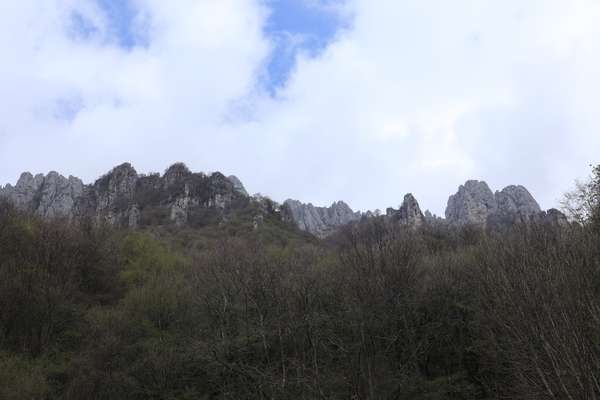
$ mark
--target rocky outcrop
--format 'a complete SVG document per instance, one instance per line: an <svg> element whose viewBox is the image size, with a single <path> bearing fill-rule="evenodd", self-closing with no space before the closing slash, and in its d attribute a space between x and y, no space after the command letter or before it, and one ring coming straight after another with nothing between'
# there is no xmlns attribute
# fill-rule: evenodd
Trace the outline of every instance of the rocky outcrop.
<svg viewBox="0 0 600 400"><path fill-rule="evenodd" d="M50 172L45 178L39 190L39 201L36 212L43 217L50 218L65 215L71 215L75 205L76 200L83 194L84 183L79 179L71 176L67 179L56 172Z"/></svg>
<svg viewBox="0 0 600 400"><path fill-rule="evenodd" d="M46 218L65 216L69 217L73 215L76 200L82 195L84 186L81 180L71 176L66 178L56 172L52 171L46 176L39 174L35 176L27 172L22 174L15 186L8 185L0 191L0 196L4 197L8 199L19 208Z"/></svg>
<svg viewBox="0 0 600 400"><path fill-rule="evenodd" d="M217 172L210 175L199 173L192 173L184 164L178 163L168 168L164 174L139 175L128 162L114 168L91 185L84 185L82 181L73 177L66 178L55 172L50 172L47 176L24 173L14 187L9 185L0 189L0 196L5 197L19 208L47 218L58 217L90 217L100 221L106 221L114 226L135 228L141 225L164 224L171 223L178 225L201 223L207 209L222 214L234 201L247 199L243 186L239 180L234 181Z"/></svg>
<svg viewBox="0 0 600 400"><path fill-rule="evenodd" d="M553 209L546 212L542 211L539 205L527 189L522 186L511 185L493 194L486 183L482 181L469 180L458 188L458 192L449 198L446 213L446 219L449 224L456 226L472 225L494 227L505 227L520 223L526 223L534 221L543 221L562 224L566 221L566 217L560 211Z"/></svg>
<svg viewBox="0 0 600 400"><path fill-rule="evenodd" d="M379 211L374 212L368 211L363 214L359 212L355 212L345 203L341 201L335 202L329 207L318 207L311 204L304 204L299 201L290 199L285 201L282 207L282 214L284 219L295 224L301 230L305 231L322 238L328 236L333 233L341 227L362 218L375 218L381 216ZM402 205L398 209L388 208L384 217L394 222L415 228L419 227L425 223L425 218L421 210L417 201L412 194L407 194L404 198Z"/></svg>
<svg viewBox="0 0 600 400"><path fill-rule="evenodd" d="M565 216L557 210L542 211L534 198L525 187L512 185L494 193L484 181L470 180L460 186L456 194L449 197L446 213L446 219L438 217L427 211L423 214L415 197L410 193L405 196L402 204L398 209L388 208L383 217L391 222L414 228L418 228L424 225L433 226L444 226L449 225L459 227L470 225L493 228L505 228L520 223L541 222L564 226L568 224ZM380 212L355 213L343 202L334 203L331 207L317 207L294 200L288 200L283 204L284 218L294 223L300 229L321 237L326 237L342 226L362 218L380 218Z"/></svg>
<svg viewBox="0 0 600 400"><path fill-rule="evenodd" d="M518 185L520 186L511 185L495 193L495 197L499 214L500 213L507 214L516 213L520 213L527 216L539 213L541 209L537 202L525 187Z"/></svg>
<svg viewBox="0 0 600 400"><path fill-rule="evenodd" d="M256 230L262 225L268 215L277 215L305 231L322 238L331 234L344 225L365 218L385 218L392 222L411 227L451 225L456 226L475 225L483 227L509 227L515 224L534 222L565 226L569 225L566 216L556 209L543 211L528 190L522 186L512 185L494 193L484 181L470 180L459 187L457 193L449 197L444 219L436 216L427 211L423 214L415 197L411 194L406 195L399 209L388 208L386 214L382 216L379 210L362 213L353 211L346 203L339 201L328 207L319 207L294 200L287 200L281 206L267 197L259 195L249 196L241 181L233 175L228 177L218 172L210 174L194 173L181 163L174 164L161 175L157 173L146 175L140 174L127 162L116 167L90 185L86 185L79 179L72 176L66 178L54 171L45 175L24 172L14 186L0 187L0 197L6 198L19 208L46 218L64 217L71 218L85 217L107 222L115 226L135 228L151 225L173 224L177 226L197 226L216 221L215 216L225 222L229 211L249 204L254 213L252 222Z"/></svg>
<svg viewBox="0 0 600 400"><path fill-rule="evenodd" d="M329 235L342 226L347 224L360 218L360 213L355 213L347 204L342 201L335 202L329 207L317 207L310 204L301 203L300 201L288 199L284 203L282 207L282 215L284 219L295 224L300 229L321 238Z"/></svg>
<svg viewBox="0 0 600 400"><path fill-rule="evenodd" d="M231 175L227 178L233 185L234 190L243 196L248 197L249 195L241 181L235 176Z"/></svg>
<svg viewBox="0 0 600 400"><path fill-rule="evenodd" d="M488 219L488 223L507 225L511 225L517 223L529 222L534 216L542 212L540 207L537 202L525 187L511 185L495 193L495 198L497 206L496 213L491 215Z"/></svg>
<svg viewBox="0 0 600 400"><path fill-rule="evenodd" d="M421 210L417 201L411 193L405 195L403 202L399 209L395 210L389 207L386 211L386 216L404 225L412 227L420 227L425 221L425 217Z"/></svg>
<svg viewBox="0 0 600 400"><path fill-rule="evenodd" d="M7 185L2 191L3 196L11 200L17 207L31 211L35 211L34 199L44 181L44 176L40 174L34 177L31 173L25 171L20 177L15 186Z"/></svg>
<svg viewBox="0 0 600 400"><path fill-rule="evenodd" d="M89 215L105 219L111 224L119 226L136 226L138 222L136 218L132 216L133 208L136 204L135 199L137 185L138 175L135 169L129 163L125 163L116 167L110 172L96 181L92 188L92 198L89 200L94 203Z"/></svg>
<svg viewBox="0 0 600 400"><path fill-rule="evenodd" d="M460 186L457 193L451 196L448 201L445 215L449 223L456 225L465 225L470 224L483 225L486 223L488 216L496 212L497 204L493 193L485 181L469 180L465 184Z"/></svg>
<svg viewBox="0 0 600 400"><path fill-rule="evenodd" d="M554 226L561 227L567 227L571 224L565 214L558 210L554 208L545 211L541 211L541 212L530 217L530 220L538 223L547 224Z"/></svg>
<svg viewBox="0 0 600 400"><path fill-rule="evenodd" d="M441 225L446 223L445 219L436 215L432 213L428 210L427 209L424 213L424 220L426 224L431 225Z"/></svg>

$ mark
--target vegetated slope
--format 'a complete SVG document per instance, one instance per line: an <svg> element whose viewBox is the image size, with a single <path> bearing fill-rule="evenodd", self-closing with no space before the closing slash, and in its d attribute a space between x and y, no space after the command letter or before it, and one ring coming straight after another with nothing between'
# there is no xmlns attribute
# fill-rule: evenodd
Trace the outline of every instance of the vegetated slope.
<svg viewBox="0 0 600 400"><path fill-rule="evenodd" d="M0 399L294 399L298 398L369 399L586 399L600 396L598 381L600 366L600 238L593 226L562 225L541 221L491 232L474 225L423 224L416 228L385 217L366 218L321 241L282 221L276 214L264 213L260 229L256 229L255 210L244 208L196 228L158 225L129 231L84 219L76 221L40 218L3 203L0 207Z"/></svg>

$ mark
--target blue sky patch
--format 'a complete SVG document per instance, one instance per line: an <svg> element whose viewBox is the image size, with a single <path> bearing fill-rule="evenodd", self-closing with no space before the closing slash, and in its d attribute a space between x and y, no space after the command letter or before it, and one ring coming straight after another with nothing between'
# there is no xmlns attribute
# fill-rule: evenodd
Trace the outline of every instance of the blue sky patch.
<svg viewBox="0 0 600 400"><path fill-rule="evenodd" d="M265 28L265 33L274 41L274 50L267 68L265 80L265 86L273 95L277 89L285 85L294 67L297 54L301 51L313 56L318 55L335 37L339 30L345 27L348 23L335 11L326 7L341 3L341 0L320 1L323 6L317 5L318 1L296 0L267 0L266 5L272 10Z"/></svg>
<svg viewBox="0 0 600 400"><path fill-rule="evenodd" d="M335 37L340 30L349 24L334 7L347 0L262 0L271 11L263 32L273 43L274 47L262 77L260 83L272 95L287 82L294 68L298 53L302 52L311 56L317 56ZM140 29L137 9L131 0L94 0L107 17L109 25L107 41L114 42L128 51L136 46L148 46L148 39ZM84 16L78 13L72 13L71 29L74 37L88 39L101 32Z"/></svg>
<svg viewBox="0 0 600 400"><path fill-rule="evenodd" d="M147 45L147 38L140 34L136 22L137 12L130 0L96 0L98 5L105 13L110 23L110 29L111 33L116 39L119 45L126 49L130 49L136 46L143 46Z"/></svg>
<svg viewBox="0 0 600 400"><path fill-rule="evenodd" d="M85 108L85 105L82 98L80 96L74 95L75 96L66 97L58 99L54 102L52 113L54 118L59 120L71 122L75 119L79 112Z"/></svg>
<svg viewBox="0 0 600 400"><path fill-rule="evenodd" d="M98 28L85 16L78 12L73 12L70 17L70 21L69 32L72 38L82 39L87 40L93 36L99 33Z"/></svg>
<svg viewBox="0 0 600 400"><path fill-rule="evenodd" d="M95 0L97 5L104 14L108 24L106 28L106 32L101 32L98 26L86 16L78 11L73 11L71 15L69 30L72 38L77 39L89 40L93 38L99 39L104 42L115 44L124 49L129 50L137 46L147 46L148 40L140 28L137 11L131 3L131 0Z"/></svg>

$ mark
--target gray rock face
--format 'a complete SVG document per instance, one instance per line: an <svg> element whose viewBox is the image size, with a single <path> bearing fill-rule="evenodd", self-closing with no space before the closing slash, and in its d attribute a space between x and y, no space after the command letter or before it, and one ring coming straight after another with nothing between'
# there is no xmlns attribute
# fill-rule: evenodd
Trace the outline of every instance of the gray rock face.
<svg viewBox="0 0 600 400"><path fill-rule="evenodd" d="M533 222L549 222L562 225L566 222L566 217L560 211L553 209L546 212L542 211L539 205L527 189L522 186L511 185L493 194L486 183L481 181L468 181L464 186L460 186L458 192L449 198L446 213L447 222L456 226L463 226L469 224L494 227L507 227L515 224Z"/></svg>
<svg viewBox="0 0 600 400"><path fill-rule="evenodd" d="M19 208L36 214L40 216L49 218L63 216L69 217L73 216L74 207L77 198L82 195L84 185L80 180L71 176L68 179L54 171L45 176L39 174L35 176L27 172L22 174L15 187L8 185L0 192L0 195L6 198Z"/></svg>
<svg viewBox="0 0 600 400"><path fill-rule="evenodd" d="M552 224L559 225L557 226L565 227L570 225L569 221L566 215L560 211L554 208L551 208L545 212L546 217L546 221Z"/></svg>
<svg viewBox="0 0 600 400"><path fill-rule="evenodd" d="M434 225L445 224L445 219L436 215L437 214L433 214L428 210L427 209L424 213L424 219L426 223L430 225Z"/></svg>
<svg viewBox="0 0 600 400"><path fill-rule="evenodd" d="M71 176L67 179L53 171L46 176L39 192L39 204L35 213L43 217L49 218L63 216L72 216L76 200L83 194L83 182L77 178Z"/></svg>
<svg viewBox="0 0 600 400"><path fill-rule="evenodd" d="M560 227L568 227L570 224L565 214L560 211L553 208L546 211L541 211L541 212L530 217L530 220L539 223L547 224Z"/></svg>
<svg viewBox="0 0 600 400"><path fill-rule="evenodd" d="M36 175L35 178L29 172L25 172L20 177L15 187L11 190L7 188L7 195L13 203L17 206L31 211L35 211L34 200L44 180L44 175Z"/></svg>
<svg viewBox="0 0 600 400"><path fill-rule="evenodd" d="M465 184L460 186L457 193L453 195L449 198L445 214L449 223L460 226L470 224L481 225L485 225L489 215L495 213L497 208L497 204L494 195L487 184L483 181L469 180Z"/></svg>
<svg viewBox="0 0 600 400"><path fill-rule="evenodd" d="M24 173L14 188L10 185L0 189L0 196L5 197L21 209L35 213L45 218L62 217L91 217L98 221L106 221L114 226L135 228L142 225L173 223L177 225L184 225L190 223L201 223L202 216L206 214L203 210L209 209L216 213L223 213L235 199L245 199L240 190L244 186L237 180L237 191L234 183L223 175L217 172L208 176L201 173L191 173L184 164L179 163L170 167L164 174L138 175L136 171L128 162L116 167L91 185L84 185L82 181L73 177L66 178L55 172L50 172L47 176Z"/></svg>
<svg viewBox="0 0 600 400"><path fill-rule="evenodd" d="M496 214L492 217L498 222L507 224L525 222L530 220L532 216L539 214L542 210L536 201L526 188L522 186L517 186L511 185L495 193L495 197L497 205Z"/></svg>
<svg viewBox="0 0 600 400"><path fill-rule="evenodd" d="M136 170L128 163L125 163L116 167L111 171L96 181L93 186L93 197L95 201L94 214L98 218L107 220L110 224L120 226L129 226L130 214L135 202L136 185L138 177ZM133 225L137 225L137 221L134 218Z"/></svg>
<svg viewBox="0 0 600 400"><path fill-rule="evenodd" d="M411 193L405 195L403 202L399 209L395 210L392 208L387 208L386 215L396 221L400 222L401 224L416 228L422 226L425 221L425 217L421 210L417 201Z"/></svg>
<svg viewBox="0 0 600 400"><path fill-rule="evenodd" d="M241 181L235 176L234 175L230 175L227 179L233 184L234 190L238 192L240 194L246 197L250 196L249 195Z"/></svg>
<svg viewBox="0 0 600 400"><path fill-rule="evenodd" d="M311 204L304 204L299 201L288 199L283 204L282 211L284 219L293 222L300 229L321 238L329 235L340 227L360 218L360 213L356 213L345 203L341 201L335 202L329 207L316 207Z"/></svg>
<svg viewBox="0 0 600 400"><path fill-rule="evenodd" d="M260 210L253 222L255 229L259 229L267 215L280 212L282 218L293 223L300 229L322 238L327 236L346 224L365 218L377 218L381 215L379 211L365 213L355 212L345 203L339 200L328 207L319 207L293 200L286 200L282 206L261 195L249 197L241 181L235 176L227 177L218 172L209 175L191 172L182 162L172 165L162 174L139 175L128 162L116 167L89 186L71 175L68 179L54 171L47 175L23 173L15 186L0 187L0 197L6 198L19 208L46 218L64 217L71 218L87 217L99 221L106 221L114 226L134 228L151 225L173 224L177 226L204 224L216 215L224 219L229 208L252 203ZM493 227L504 227L519 223L537 222L563 226L569 226L566 216L554 208L544 212L525 187L512 185L493 193L484 181L468 180L448 201L445 220L426 211L423 215L417 201L412 194L407 194L398 210L389 207L384 218L415 228L427 224L464 226L470 224Z"/></svg>

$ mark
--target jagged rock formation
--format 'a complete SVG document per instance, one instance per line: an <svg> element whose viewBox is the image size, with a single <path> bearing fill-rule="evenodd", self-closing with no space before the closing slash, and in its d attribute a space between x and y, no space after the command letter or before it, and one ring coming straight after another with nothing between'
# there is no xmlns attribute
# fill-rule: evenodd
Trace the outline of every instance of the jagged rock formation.
<svg viewBox="0 0 600 400"><path fill-rule="evenodd" d="M397 221L404 225L412 227L420 227L425 221L425 217L421 210L417 201L411 193L405 195L403 203L397 211L392 208L388 208L385 215L395 221Z"/></svg>
<svg viewBox="0 0 600 400"><path fill-rule="evenodd" d="M0 196L8 198L19 208L48 218L62 216L72 216L72 211L75 205L76 199L82 195L84 187L82 181L74 177L66 178L53 171L46 176L39 174L34 177L31 173L27 172L23 173L14 187L8 185L4 188L0 188Z"/></svg>
<svg viewBox="0 0 600 400"><path fill-rule="evenodd" d="M449 224L457 226L472 225L496 227L510 226L519 223L525 223L533 221L554 223L564 225L566 221L566 217L560 211L553 209L546 212L542 211L539 205L526 188L522 186L511 185L493 194L486 183L482 181L469 180L458 188L458 192L449 198L446 213L446 219Z"/></svg>
<svg viewBox="0 0 600 400"><path fill-rule="evenodd" d="M539 213L532 216L530 220L540 223L544 223L548 224L562 227L566 227L570 225L569 221L565 214L554 208L552 208L546 211L542 211Z"/></svg>
<svg viewBox="0 0 600 400"><path fill-rule="evenodd" d="M445 224L446 220L443 218L431 213L428 209L424 213L424 220L426 224L430 225L434 225Z"/></svg>
<svg viewBox="0 0 600 400"><path fill-rule="evenodd" d="M233 175L229 175L228 179L233 185L235 191L236 191L245 197L248 197L249 195L241 181L235 176Z"/></svg>
<svg viewBox="0 0 600 400"><path fill-rule="evenodd" d="M527 216L539 213L541 209L537 202L525 187L518 185L520 186L511 185L498 192L496 192L495 197L499 213L505 214L520 213Z"/></svg>
<svg viewBox="0 0 600 400"><path fill-rule="evenodd" d="M432 215L428 210L423 214L416 199L412 194L407 194L398 210L389 207L383 217L406 226L417 228L426 224L432 226L451 225L460 227L467 225L495 228L508 227L518 223L541 222L564 226L568 224L566 217L559 211L554 209L545 212L541 210L537 202L525 187L512 185L494 193L484 181L470 180L459 187L458 192L449 198L445 219ZM309 232L319 237L326 237L342 226L362 218L375 218L379 216L378 212L355 213L343 202L334 203L331 207L317 207L294 200L288 200L283 204L284 218L296 224L299 229Z"/></svg>
<svg viewBox="0 0 600 400"><path fill-rule="evenodd" d="M84 185L81 180L71 176L67 179L55 172L50 172L47 176L39 175L34 177L29 173L23 173L15 187L9 185L0 189L0 196L7 198L18 207L44 217L89 217L99 220L104 220L116 226L133 228L144 225L173 223L177 225L200 223L207 209L220 213L236 201L248 198L242 183L235 177L228 178L218 172L208 175L201 173L192 173L184 164L178 163L168 168L164 174L139 175L128 162L116 167L91 185Z"/></svg>
<svg viewBox="0 0 600 400"><path fill-rule="evenodd" d="M347 204L342 201L335 202L329 207L316 207L311 204L304 204L299 201L288 199L283 203L282 210L283 218L288 221L295 223L298 228L322 238L327 236L342 226L359 219L361 214L353 211Z"/></svg>
<svg viewBox="0 0 600 400"><path fill-rule="evenodd" d="M196 226L212 221L217 215L222 221L226 220L228 210L252 203L256 213L252 221L254 228L258 229L267 215L280 215L282 219L295 225L300 229L322 238L331 234L344 225L365 218L387 218L392 222L415 228L425 225L442 225L449 224L454 226L475 225L486 227L505 227L520 223L540 222L563 226L569 225L566 216L556 209L543 211L525 187L512 185L494 193L484 181L468 180L448 201L444 220L427 211L423 214L413 194L407 194L398 210L389 207L383 217L379 211L362 213L353 211L346 203L339 201L328 207L318 207L295 200L286 200L282 206L261 195L249 196L241 181L235 176L226 177L218 171L209 175L191 172L183 163L177 163L168 168L162 176L158 174L140 175L128 162L116 167L90 185L86 185L79 179L72 176L66 178L54 171L47 175L23 173L15 186L0 187L0 197L7 198L19 208L46 218L63 217L71 218L88 217L122 227L136 228L141 226L171 224L179 226L189 225Z"/></svg>
<svg viewBox="0 0 600 400"><path fill-rule="evenodd" d="M483 181L469 180L465 184L460 186L457 193L453 195L449 198L445 214L449 223L457 225L475 224L480 225L484 225L489 215L495 213L497 208L497 204L494 195L487 184Z"/></svg>
<svg viewBox="0 0 600 400"><path fill-rule="evenodd" d="M488 218L488 223L499 225L509 225L519 223L528 222L534 217L542 212L540 207L537 202L525 187L511 185L495 193L495 198L497 205L497 209L496 214L492 215Z"/></svg>
<svg viewBox="0 0 600 400"><path fill-rule="evenodd" d="M331 234L341 227L362 218L375 218L380 216L380 211L355 212L345 203L341 201L335 202L329 207L317 207L311 204L304 204L299 201L289 199L284 202L282 209L283 219L292 222L300 229L322 238ZM399 209L388 208L384 217L396 223L416 228L425 223L425 218L421 210L417 201L412 194L407 194L404 198L403 202Z"/></svg>
<svg viewBox="0 0 600 400"><path fill-rule="evenodd" d="M110 172L96 181L94 185L86 190L86 196L80 199L78 205L75 215L92 216L99 218L104 218L110 223L119 226L137 226L138 222L135 216L138 206L135 199L138 176L134 168L130 164L126 163L116 167Z"/></svg>

